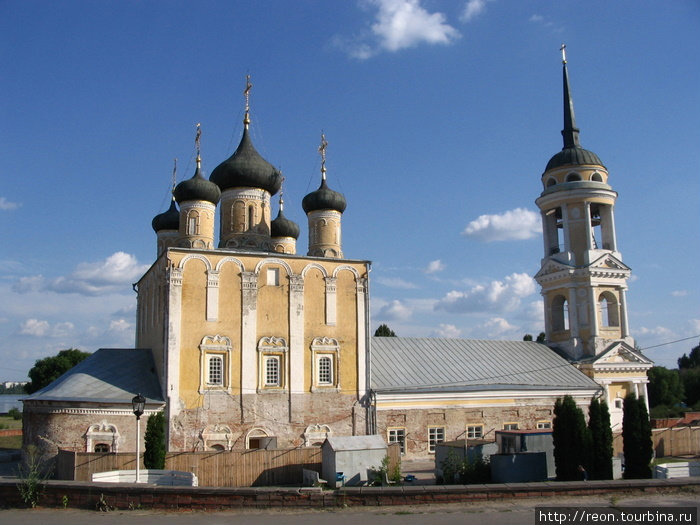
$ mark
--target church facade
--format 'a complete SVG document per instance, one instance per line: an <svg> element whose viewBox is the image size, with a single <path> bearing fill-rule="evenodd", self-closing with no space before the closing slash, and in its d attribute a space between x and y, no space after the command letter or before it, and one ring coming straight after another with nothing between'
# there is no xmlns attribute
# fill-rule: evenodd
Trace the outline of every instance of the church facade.
<svg viewBox="0 0 700 525"><path fill-rule="evenodd" d="M546 344L522 341L484 341L430 338L370 337L369 261L345 258L342 248L342 217L347 204L343 195L329 188L325 164L326 142L322 136L320 186L302 200L308 223L307 254L296 253L300 227L285 217L281 174L255 150L249 135L248 83L243 134L238 149L206 178L201 174L198 130L195 174L174 187L170 208L152 219L157 239L157 259L135 286L137 293L136 350L100 350L51 385L25 399L25 443L41 443L48 454L60 448L87 451L121 451L133 449L131 397L139 391L147 396L147 414L165 409L170 451L282 448L317 445L330 435L380 434L389 442L399 442L406 456L429 457L437 443L450 439L493 439L495 429L551 429L555 399L570 393L584 409L595 395L604 397L611 409L613 430L621 430L622 400L628 391L646 396L646 372L653 364L635 349L628 327L625 292L631 271L622 261L615 234L613 209L617 195L609 184L607 170L596 155L580 146L564 59L564 148L551 158L541 178L543 190L536 202L542 213L544 253L536 278L544 298ZM116 377L114 361L127 359L130 351L148 360L144 368ZM272 219L272 198L280 192L277 217Z"/></svg>

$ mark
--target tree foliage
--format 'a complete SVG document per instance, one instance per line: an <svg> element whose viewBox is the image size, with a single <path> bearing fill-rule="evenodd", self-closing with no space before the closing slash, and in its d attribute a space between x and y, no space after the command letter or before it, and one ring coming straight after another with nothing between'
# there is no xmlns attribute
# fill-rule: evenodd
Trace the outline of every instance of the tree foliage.
<svg viewBox="0 0 700 525"><path fill-rule="evenodd" d="M684 396L684 391L678 371L659 366L654 366L648 372L649 383L647 387L650 407L655 407L659 405L675 406L683 402Z"/></svg>
<svg viewBox="0 0 700 525"><path fill-rule="evenodd" d="M166 446L165 439L165 419L164 412L161 411L152 415L148 418L145 438L144 466L148 469L164 469L165 465Z"/></svg>
<svg viewBox="0 0 700 525"><path fill-rule="evenodd" d="M31 381L25 386L25 390L29 394L33 393L45 387L86 358L91 354L87 352L83 352L77 349L72 348L60 351L56 356L43 358L36 361L34 366L29 370L28 375Z"/></svg>
<svg viewBox="0 0 700 525"><path fill-rule="evenodd" d="M692 349L689 355L683 354L683 356L678 359L678 365L679 369L684 369L695 368L700 367L700 344Z"/></svg>
<svg viewBox="0 0 700 525"><path fill-rule="evenodd" d="M554 416L552 436L553 437L554 453L557 480L564 481L579 480L582 476L579 465L589 470L590 462L591 438L590 433L586 425L584 415L581 409L577 407L573 398L568 395L563 398L557 399L554 409Z"/></svg>
<svg viewBox="0 0 700 525"><path fill-rule="evenodd" d="M394 331L389 328L387 324L381 324L376 330L374 334L375 337L396 337L396 335Z"/></svg>
<svg viewBox="0 0 700 525"><path fill-rule="evenodd" d="M588 428L591 436L590 471L590 479L596 479L605 480L612 479L613 475L612 459L613 453L613 436L611 427L609 410L606 402L598 399L592 399L589 409L589 417Z"/></svg>
<svg viewBox="0 0 700 525"><path fill-rule="evenodd" d="M637 398L633 392L625 397L623 408L623 446L625 462L624 478L629 479L644 479L652 477L650 465L653 454L653 447L651 427L644 398Z"/></svg>

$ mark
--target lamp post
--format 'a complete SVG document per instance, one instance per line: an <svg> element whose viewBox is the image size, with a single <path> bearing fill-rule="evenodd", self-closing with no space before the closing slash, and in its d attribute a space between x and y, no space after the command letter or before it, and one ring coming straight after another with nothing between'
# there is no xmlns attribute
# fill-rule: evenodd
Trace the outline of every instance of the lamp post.
<svg viewBox="0 0 700 525"><path fill-rule="evenodd" d="M139 393L132 399L132 406L133 412L136 417L136 466L135 483L140 483L139 476L140 450L140 418L144 411L146 398Z"/></svg>

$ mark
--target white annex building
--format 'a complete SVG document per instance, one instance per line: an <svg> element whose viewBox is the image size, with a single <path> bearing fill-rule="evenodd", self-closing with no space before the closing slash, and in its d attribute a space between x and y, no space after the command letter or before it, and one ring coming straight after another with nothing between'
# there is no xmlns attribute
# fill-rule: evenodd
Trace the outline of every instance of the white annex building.
<svg viewBox="0 0 700 525"><path fill-rule="evenodd" d="M614 208L616 197L608 171L596 154L580 146L565 59L563 67L564 119L563 148L547 162L536 203L542 215L544 252L536 278L544 297L546 343L429 338L371 337L369 307L369 260L347 258L342 249L341 223L347 204L343 195L330 189L325 164L327 142L322 136L320 186L301 202L308 219L307 254L296 253L300 227L284 216L282 196L273 220L273 197L281 191L282 175L255 150L248 132L250 82L246 87L245 127L238 148L205 178L201 170L197 135L197 170L174 188L172 206L152 220L157 237L157 259L135 286L138 294L136 349L101 349L49 386L24 399L24 442L38 444L47 456L61 449L97 452L133 451L135 441L131 398L138 392L147 397L146 416L164 409L168 425L168 447L172 451L302 447L319 445L329 436L380 434L388 442L399 442L406 456L428 456L442 440L493 438L497 429L551 429L555 400L569 393L584 410L592 398L599 395L609 404L614 432L621 430L622 400L629 391L646 397L647 371L653 364L636 349L629 333L625 293L631 270L624 264L615 231ZM213 238L218 215L219 240Z"/></svg>

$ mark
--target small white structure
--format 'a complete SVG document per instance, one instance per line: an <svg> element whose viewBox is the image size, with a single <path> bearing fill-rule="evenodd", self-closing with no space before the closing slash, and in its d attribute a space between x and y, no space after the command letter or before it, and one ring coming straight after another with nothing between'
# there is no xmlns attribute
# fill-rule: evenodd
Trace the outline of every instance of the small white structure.
<svg viewBox="0 0 700 525"><path fill-rule="evenodd" d="M700 476L700 462L678 462L674 463L667 463L656 465L653 477L656 479L667 479L683 477L693 477Z"/></svg>
<svg viewBox="0 0 700 525"><path fill-rule="evenodd" d="M198 486L198 479L196 475L190 472L168 470L148 469L141 469L139 475L140 483L144 483L163 486ZM92 474L92 481L97 482L120 483L136 483L135 470L117 470Z"/></svg>
<svg viewBox="0 0 700 525"><path fill-rule="evenodd" d="M387 445L382 437L378 435L369 435L367 436L358 436L328 437L322 445L322 476L327 482L329 487L333 488L344 485L358 485L368 483L370 471L377 471L381 466L382 462L387 455Z"/></svg>

